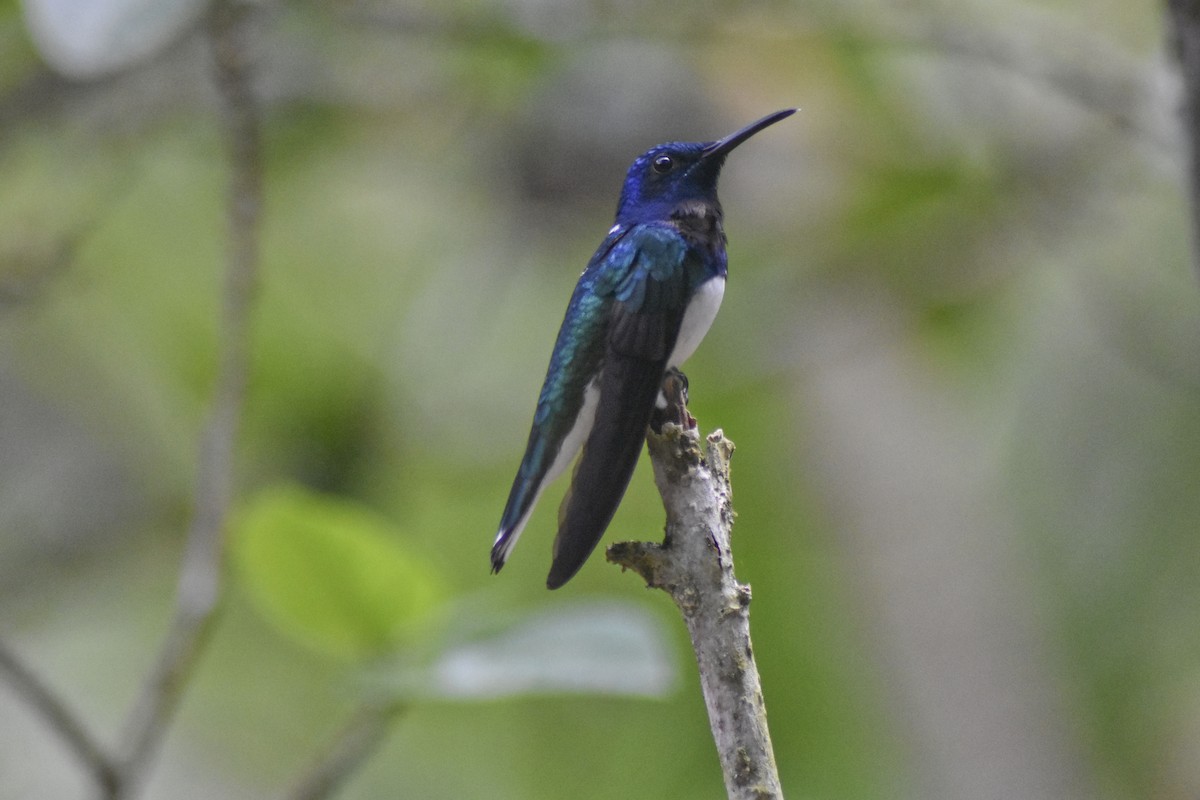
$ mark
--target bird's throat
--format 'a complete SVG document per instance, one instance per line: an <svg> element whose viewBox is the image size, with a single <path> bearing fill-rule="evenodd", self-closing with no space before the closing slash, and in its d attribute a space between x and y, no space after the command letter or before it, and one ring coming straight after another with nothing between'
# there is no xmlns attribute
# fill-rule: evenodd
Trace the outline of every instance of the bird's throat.
<svg viewBox="0 0 1200 800"><path fill-rule="evenodd" d="M688 200L679 204L671 213L671 220L684 235L704 243L724 243L725 239L722 222L723 214L719 203L705 200Z"/></svg>

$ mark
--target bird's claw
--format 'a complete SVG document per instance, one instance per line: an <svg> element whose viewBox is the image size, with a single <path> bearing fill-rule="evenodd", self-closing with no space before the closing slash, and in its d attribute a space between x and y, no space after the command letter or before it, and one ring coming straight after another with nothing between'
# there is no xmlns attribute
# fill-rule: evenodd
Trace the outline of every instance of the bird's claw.
<svg viewBox="0 0 1200 800"><path fill-rule="evenodd" d="M659 400L656 404L650 423L651 430L656 434L660 434L665 423L672 422L687 430L694 429L697 425L696 421L690 414L687 408L688 396L688 380L685 374L677 368L671 367L664 372Z"/></svg>

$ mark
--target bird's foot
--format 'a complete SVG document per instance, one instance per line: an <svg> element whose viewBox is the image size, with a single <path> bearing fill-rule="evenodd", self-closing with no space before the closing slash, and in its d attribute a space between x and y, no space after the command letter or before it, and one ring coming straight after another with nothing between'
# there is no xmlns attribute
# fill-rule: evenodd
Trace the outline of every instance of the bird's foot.
<svg viewBox="0 0 1200 800"><path fill-rule="evenodd" d="M672 422L687 430L696 428L697 423L687 410L688 392L688 381L686 375L676 367L670 367L664 374L659 397L650 421L650 429L657 434L661 434L663 425L668 422Z"/></svg>

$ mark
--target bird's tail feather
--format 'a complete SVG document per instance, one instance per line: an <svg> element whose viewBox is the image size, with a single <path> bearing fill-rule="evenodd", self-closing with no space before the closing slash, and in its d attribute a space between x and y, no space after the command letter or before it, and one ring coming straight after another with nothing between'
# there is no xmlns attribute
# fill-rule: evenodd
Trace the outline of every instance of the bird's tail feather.
<svg viewBox="0 0 1200 800"><path fill-rule="evenodd" d="M604 370L595 420L575 469L570 488L560 507L558 532L554 544L554 557L547 581L548 588L558 588L574 576L601 539L619 504L635 469L664 369L662 362L619 356L610 352Z"/></svg>

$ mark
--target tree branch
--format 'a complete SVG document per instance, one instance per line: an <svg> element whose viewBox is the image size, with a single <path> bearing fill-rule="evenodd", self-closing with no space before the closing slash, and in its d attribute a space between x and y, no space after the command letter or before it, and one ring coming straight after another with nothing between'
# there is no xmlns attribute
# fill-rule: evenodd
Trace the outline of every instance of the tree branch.
<svg viewBox="0 0 1200 800"><path fill-rule="evenodd" d="M56 695L4 644L0 642L0 669L7 677L7 681L33 709L40 713L49 726L63 741L106 793L111 792L118 782L118 771L115 763L86 729L77 715Z"/></svg>
<svg viewBox="0 0 1200 800"><path fill-rule="evenodd" d="M669 373L663 387L669 396L668 417L684 421L662 423L661 433L648 432L647 441L657 486L663 499L667 517L664 543L622 542L608 547L607 560L638 572L651 588L664 589L682 612L697 659L704 697L730 800L781 800L782 794L766 719L766 710L750 640L749 623L750 587L736 581L731 546L733 515L729 466L734 445L719 430L708 436L702 453L699 434L684 405L687 384Z"/></svg>
<svg viewBox="0 0 1200 800"><path fill-rule="evenodd" d="M120 787L111 796L122 797L134 794L173 714L181 700L183 689L212 629L221 596L224 569L225 525L231 500L234 475L234 451L249 368L250 327L258 277L258 232L262 193L262 173L258 111L251 89L246 26L247 6L234 0L217 0L207 22L230 151L232 173L228 210L228 237L218 371L210 415L200 438L193 516L189 527L173 618L155 664L147 676L127 721L122 739L123 760Z"/></svg>
<svg viewBox="0 0 1200 800"><path fill-rule="evenodd" d="M381 704L365 703L355 713L286 796L288 800L324 800L332 795L379 745L389 730L394 719L408 708L401 701Z"/></svg>
<svg viewBox="0 0 1200 800"><path fill-rule="evenodd" d="M1182 114L1182 126L1188 154L1188 184L1193 242L1193 265L1200 273L1200 222L1200 0L1168 0L1167 5L1169 22L1168 33L1173 46L1183 80L1184 90Z"/></svg>

